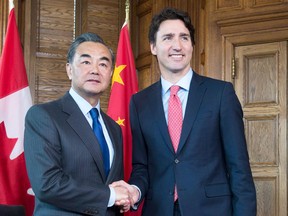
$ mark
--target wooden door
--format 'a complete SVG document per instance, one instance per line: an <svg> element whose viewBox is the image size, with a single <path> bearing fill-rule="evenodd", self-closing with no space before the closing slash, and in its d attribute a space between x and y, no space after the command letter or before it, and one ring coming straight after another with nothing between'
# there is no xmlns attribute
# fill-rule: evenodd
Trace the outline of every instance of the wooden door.
<svg viewBox="0 0 288 216"><path fill-rule="evenodd" d="M287 216L287 100L287 49L288 27L288 0L267 0L263 1L247 0L215 0L206 2L204 13L206 28L204 33L205 37L205 44L204 49L205 53L204 70L206 75L233 82L237 94L243 107L245 131L252 170L257 192L257 216Z"/></svg>
<svg viewBox="0 0 288 216"><path fill-rule="evenodd" d="M287 216L287 148L286 142L287 132L287 98L286 94L287 88L287 41L267 43L253 45L239 46L235 46L235 71L233 79L235 89L243 107L244 114L245 130L250 160L257 193L257 203L258 211L257 215L262 216Z"/></svg>

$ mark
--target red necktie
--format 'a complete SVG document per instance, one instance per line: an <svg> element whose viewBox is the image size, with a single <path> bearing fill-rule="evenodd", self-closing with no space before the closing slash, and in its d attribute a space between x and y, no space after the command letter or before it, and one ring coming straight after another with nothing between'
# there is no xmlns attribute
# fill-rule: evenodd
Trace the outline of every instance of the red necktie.
<svg viewBox="0 0 288 216"><path fill-rule="evenodd" d="M182 127L183 118L182 111L182 107L181 102L177 94L177 93L180 88L179 86L172 85L170 89L170 96L168 104L168 129L170 136L175 151L176 153L178 148ZM176 186L175 187L174 200L177 200L178 196Z"/></svg>

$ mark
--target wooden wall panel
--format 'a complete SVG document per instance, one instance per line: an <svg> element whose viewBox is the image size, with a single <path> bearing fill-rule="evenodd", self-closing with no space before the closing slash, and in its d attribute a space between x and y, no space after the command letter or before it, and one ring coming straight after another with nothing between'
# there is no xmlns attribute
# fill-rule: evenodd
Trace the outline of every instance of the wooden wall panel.
<svg viewBox="0 0 288 216"><path fill-rule="evenodd" d="M27 54L32 55L26 64L29 65L29 81L34 103L40 103L50 101L61 97L70 87L70 82L67 76L65 67L67 51L71 43L77 35L86 32L93 32L98 33L113 50L116 54L120 30L124 21L125 10L120 11L125 3L124 0L78 0L75 5L73 0L64 0L60 1L56 0L47 1L41 0L32 0L31 4L27 3L26 8L30 8L30 15L26 20L31 23L31 29L30 36L27 32L27 38L33 38L25 41L29 44ZM101 104L104 111L106 111L110 94L110 89L107 89L101 99Z"/></svg>
<svg viewBox="0 0 288 216"><path fill-rule="evenodd" d="M280 4L286 1L284 0L256 0L252 1L252 7L265 6L273 5L278 4Z"/></svg>
<svg viewBox="0 0 288 216"><path fill-rule="evenodd" d="M153 58L151 54L150 49L148 37L148 32L149 24L151 20L152 16L152 0L140 0L138 1L132 1L132 9L131 28L131 33L132 37L131 38L136 66L138 74L139 91L145 87L154 82L153 71L152 73L151 68L155 67L155 63L153 62Z"/></svg>
<svg viewBox="0 0 288 216"><path fill-rule="evenodd" d="M70 0L59 1L55 0L51 0L49 1L41 1L39 4L38 30L38 41L37 52L49 53L66 55L68 47L69 47L72 39L73 39L74 25L74 7Z"/></svg>
<svg viewBox="0 0 288 216"><path fill-rule="evenodd" d="M151 85L151 73L152 73L150 68L149 67L145 67L141 69L141 73L138 74L138 78L140 81L138 87L139 85L139 89L143 89L148 86Z"/></svg>
<svg viewBox="0 0 288 216"><path fill-rule="evenodd" d="M139 39L138 43L139 51L139 56L144 56L148 54L149 56L151 55L150 50L150 46L148 38L149 28L151 17L152 19L151 13L147 13L142 15L139 17L139 26L141 26L141 34L139 34Z"/></svg>
<svg viewBox="0 0 288 216"><path fill-rule="evenodd" d="M2 53L2 49L5 36L7 27L8 15L8 10L9 10L8 8L9 4L8 6L8 1L0 1L0 54Z"/></svg>
<svg viewBox="0 0 288 216"><path fill-rule="evenodd" d="M58 98L65 94L69 87L70 82L66 74L65 64L66 62L66 54L74 35L74 6L70 0L56 1L58 0L45 1L37 0L36 18L37 27L35 39L36 39L35 48L36 55L34 67L33 66L34 71L29 71L35 74L34 79L29 81L34 82L34 89L32 89L34 97L34 103L41 103L50 101Z"/></svg>
<svg viewBox="0 0 288 216"><path fill-rule="evenodd" d="M257 195L262 198L257 198L257 215L262 216L274 216L278 215L279 209L277 206L278 200L279 202L276 192L279 186L279 182L277 177L268 177L270 178L262 177L257 177L258 178L255 178L256 182L255 184Z"/></svg>
<svg viewBox="0 0 288 216"><path fill-rule="evenodd" d="M119 6L119 2L114 0L107 0L103 1L88 1L89 8L88 6L87 11L87 30L85 31L92 32L99 34L105 41L113 50L115 53L117 49L118 40L119 36L119 31L124 21L123 19L121 24L120 21L119 12L118 8Z"/></svg>
<svg viewBox="0 0 288 216"><path fill-rule="evenodd" d="M266 55L262 55L258 54L254 55L246 56L244 62L246 68L245 69L248 73L245 78L246 84L245 82L246 87L245 96L245 105L254 104L263 102L270 103L278 103L277 93L277 89L279 81L278 80L278 64L277 59L278 53L276 52L274 53L267 53Z"/></svg>
<svg viewBox="0 0 288 216"><path fill-rule="evenodd" d="M250 164L253 166L267 166L265 165L274 166L279 166L279 157L278 153L279 145L278 147L279 141L278 137L279 131L279 119L278 115L272 115L268 116L246 117L245 123L246 127L246 137L248 145L248 150L250 154Z"/></svg>
<svg viewBox="0 0 288 216"><path fill-rule="evenodd" d="M244 1L242 0L216 0L216 10L227 9L231 10L232 9L239 9L243 8L243 5Z"/></svg>
<svg viewBox="0 0 288 216"><path fill-rule="evenodd" d="M36 96L39 102L47 102L51 100L51 98L55 99L59 97L65 93L70 87L70 80L68 80L68 78L66 74L65 66L66 64L66 60L62 58L50 58L46 56L47 57L38 58L36 64L36 68L38 68L37 73L37 78L36 82L37 84L37 88L36 90L37 94Z"/></svg>

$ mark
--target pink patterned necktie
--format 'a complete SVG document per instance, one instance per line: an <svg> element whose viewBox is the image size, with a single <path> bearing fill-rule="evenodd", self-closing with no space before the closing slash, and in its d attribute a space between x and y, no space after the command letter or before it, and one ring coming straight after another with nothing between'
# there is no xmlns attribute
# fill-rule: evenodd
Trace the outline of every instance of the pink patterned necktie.
<svg viewBox="0 0 288 216"><path fill-rule="evenodd" d="M178 146L179 144L182 127L183 118L182 111L182 107L181 102L177 94L178 90L179 92L180 87L178 86L173 85L170 89L170 96L168 104L168 129L173 146L175 152L177 152ZM176 185L175 186L174 201L176 201L178 197L176 186Z"/></svg>
<svg viewBox="0 0 288 216"><path fill-rule="evenodd" d="M183 115L182 114L182 107L181 102L177 94L178 90L179 92L180 87L178 86L173 85L170 89L170 96L168 104L168 128L171 139L175 152L177 152L179 142L182 128Z"/></svg>

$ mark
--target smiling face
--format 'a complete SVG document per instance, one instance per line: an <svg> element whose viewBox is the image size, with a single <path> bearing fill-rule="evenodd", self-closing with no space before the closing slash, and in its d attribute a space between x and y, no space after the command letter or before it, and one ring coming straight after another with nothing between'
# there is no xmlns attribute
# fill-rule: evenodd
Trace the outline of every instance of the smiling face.
<svg viewBox="0 0 288 216"><path fill-rule="evenodd" d="M193 48L191 39L189 31L181 20L166 20L161 23L158 31L156 34L156 40L154 44L150 44L152 54L157 56L157 58L161 74L165 79L173 82L177 81L182 77L189 71L190 67L190 63L192 56Z"/></svg>
<svg viewBox="0 0 288 216"><path fill-rule="evenodd" d="M72 88L81 96L86 100L93 106L97 104L99 99L101 95L109 86L112 74L112 57L110 52L108 48L104 45L100 43L92 42L82 42L77 48L72 63L67 63L66 68L67 74L70 80L72 80Z"/></svg>

